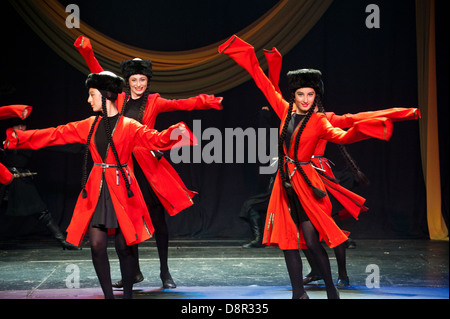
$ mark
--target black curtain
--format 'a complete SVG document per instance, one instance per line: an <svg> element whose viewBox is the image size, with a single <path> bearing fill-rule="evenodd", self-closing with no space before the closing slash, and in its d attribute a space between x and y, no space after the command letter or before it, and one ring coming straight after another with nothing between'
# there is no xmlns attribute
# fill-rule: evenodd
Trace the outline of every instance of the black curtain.
<svg viewBox="0 0 450 319"><path fill-rule="evenodd" d="M414 1L380 1L340 0L334 2L314 28L289 52L284 54L280 86L285 94L287 70L307 67L320 69L324 73L326 110L341 114L395 107L417 107L417 87ZM118 11L124 1L109 1L99 5L95 2L79 1L81 19L108 35L129 44L156 50L187 50L225 39L248 25L270 8L276 1L206 1L202 2L166 1L156 4L136 0L138 11L130 6ZM349 145L348 150L371 181L368 187L355 187L355 191L365 197L370 210L362 215L358 222L346 221L342 227L351 231L354 238L425 238L427 234L425 192L420 156L418 121L395 123L393 138L388 142L370 140ZM35 107L28 121L29 128L43 128L82 119L91 115L84 84L85 76L67 63L43 43L21 19L7 1L0 4L2 15L9 17L0 21L3 34L1 67L2 71L0 105L26 103ZM265 185L258 173L259 163L181 163L173 165L189 188L200 193L194 199L195 205L176 216L168 218L171 237L222 238L244 238L250 234L248 227L239 217L240 208L247 198L264 190ZM80 189L81 155L52 150L34 151L33 170L39 172L36 182L50 211L63 230L67 227ZM224 111L173 112L162 114L157 119L156 128L161 129L182 120L192 126L194 120L201 120L202 130L212 126L224 133L226 128L257 128L257 111L268 102L251 80L219 95L224 97ZM7 217L2 212L0 216L0 237L6 237L43 233L34 221ZM367 29L365 7L374 2L380 7L380 29ZM329 145L327 154L336 164L336 169L343 169L345 165L335 145ZM201 140L203 146L210 142Z"/></svg>

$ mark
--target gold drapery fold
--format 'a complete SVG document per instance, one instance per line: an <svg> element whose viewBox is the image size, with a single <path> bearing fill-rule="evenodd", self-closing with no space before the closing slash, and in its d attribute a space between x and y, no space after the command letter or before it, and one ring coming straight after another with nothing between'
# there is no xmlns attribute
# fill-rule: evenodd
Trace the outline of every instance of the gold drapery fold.
<svg viewBox="0 0 450 319"><path fill-rule="evenodd" d="M186 97L203 93L217 94L232 88L250 79L249 75L229 58L217 52L217 47L227 39L201 48L186 51L166 52L146 50L119 42L103 34L81 21L79 29L66 27L66 19L68 15L62 5L56 0L9 0L14 8L39 36L59 55L82 72L89 73L86 64L72 44L79 35L85 35L91 40L96 56L103 68L120 74L119 65L121 61L137 57L152 60L154 72L152 80L151 90L160 93L164 96L174 98ZM275 46L284 55L300 41L315 24L331 4L333 0L318 1L314 0L281 0L261 17L249 26L237 33L241 38L255 46L258 57L262 58L264 48L269 49ZM266 67L265 59L261 59L263 68Z"/></svg>
<svg viewBox="0 0 450 319"><path fill-rule="evenodd" d="M439 147L437 101L435 35L435 5L434 0L416 0L416 20L418 71L418 100L422 116L420 123L420 137L423 172L425 180L427 205L427 219L430 239L441 240L448 240L448 230L442 215L439 152Z"/></svg>

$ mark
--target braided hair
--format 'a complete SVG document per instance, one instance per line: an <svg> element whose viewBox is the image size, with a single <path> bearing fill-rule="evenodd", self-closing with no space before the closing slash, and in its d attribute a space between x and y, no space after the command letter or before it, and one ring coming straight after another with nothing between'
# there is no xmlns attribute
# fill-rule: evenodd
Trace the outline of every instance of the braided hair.
<svg viewBox="0 0 450 319"><path fill-rule="evenodd" d="M125 182L128 197L132 197L134 195L130 188L130 184L123 168L120 162L116 148L112 138L110 121L107 116L106 103L106 97L102 96L102 108L104 116L105 124L105 129L107 138L116 160L118 168L121 172L121 174ZM91 141L95 126L99 119L100 115L101 114L97 114L92 125L90 129L85 147L83 164L82 171L82 198L87 198L87 192L85 187L87 182L87 166L89 150L89 146Z"/></svg>
<svg viewBox="0 0 450 319"><path fill-rule="evenodd" d="M124 91L125 93L125 98L124 103L122 109L122 113L124 113L126 104L127 104L130 95L130 91L129 80L130 76L137 74L145 75L147 78L147 87L143 95L143 99L142 103L140 107L139 114L137 120L142 123L149 94L150 94L148 83L153 75L152 68L152 61L148 60L143 60L139 58L135 58L132 60L126 60L121 62L120 66L122 74L126 78Z"/></svg>
<svg viewBox="0 0 450 319"><path fill-rule="evenodd" d="M109 144L115 157L117 164L117 169L120 170L126 186L128 197L132 197L134 195L130 188L130 184L120 161L116 148L112 138L111 130L111 126L107 115L106 100L114 101L119 93L122 92L124 84L124 79L108 71L104 71L97 74L93 73L89 74L85 83L88 88L95 88L101 93L103 117L105 121L105 130ZM87 182L87 164L90 141L91 141L95 126L98 121L100 114L97 114L89 132L85 148L82 172L83 172L82 179L82 197L87 198L87 192L85 187Z"/></svg>
<svg viewBox="0 0 450 319"><path fill-rule="evenodd" d="M370 181L360 169L353 158L352 157L345 146L341 144L336 144L345 160L346 160L351 169L356 176L360 184L365 186L366 185L370 184ZM318 171L319 174L334 182L340 182L324 173L320 171ZM318 111L324 113L326 112L324 107L320 99L319 102L318 107Z"/></svg>
<svg viewBox="0 0 450 319"><path fill-rule="evenodd" d="M302 166L300 164L298 158L298 153L299 141L305 127L311 116L314 112L320 99L320 95L316 95L313 105L311 106L301 124L297 134L295 138L294 151L294 162L297 169L301 174L308 186L312 188L313 192L318 198L322 198L328 195L324 191L318 188L313 185L304 171Z"/></svg>
<svg viewBox="0 0 450 319"><path fill-rule="evenodd" d="M82 198L86 198L87 196L87 192L85 188L87 181L87 166L89 151L89 147L91 139L93 134L94 128L99 118L99 114L97 114L92 125L91 126L88 136L86 146L85 144L84 157L82 169Z"/></svg>
<svg viewBox="0 0 450 319"><path fill-rule="evenodd" d="M142 124L145 111L147 105L148 97L150 94L150 90L148 84L147 87L143 94L142 98L142 102L139 111L138 117L136 120ZM122 108L121 112L122 116L125 112L126 106L131 96L131 90L129 85L129 81L127 80L124 87L125 97Z"/></svg>
<svg viewBox="0 0 450 319"><path fill-rule="evenodd" d="M322 198L326 196L326 193L313 185L304 171L297 157L298 150L300 137L306 125L315 109L317 105L319 100L317 95L313 104L307 113L301 124L297 134L295 138L294 151L294 163L297 169L300 173L309 187L311 187L314 193L318 198ZM279 138L279 143L278 147L279 159L278 167L279 171L281 177L285 188L290 188L292 187L286 173L285 168L285 154L284 150L283 145L285 141L287 133L287 129L291 120L294 101L294 92L292 92L287 115Z"/></svg>
<svg viewBox="0 0 450 319"><path fill-rule="evenodd" d="M102 107L104 116L105 124L105 129L107 138L110 146L114 155L118 168L120 171L125 183L127 190L127 194L129 198L133 196L135 196L134 195L130 188L130 184L128 179L125 173L125 171L121 163L114 143L112 137L112 132L110 123L109 119L107 115L106 103L106 99L107 98L102 95Z"/></svg>
<svg viewBox="0 0 450 319"><path fill-rule="evenodd" d="M287 129L292 116L292 113L294 100L293 95L289 102L289 106L286 118L283 127L279 136L278 147L278 170L283 183L285 187L290 185L290 183L286 175L285 168L285 159L284 144L286 137L287 133Z"/></svg>

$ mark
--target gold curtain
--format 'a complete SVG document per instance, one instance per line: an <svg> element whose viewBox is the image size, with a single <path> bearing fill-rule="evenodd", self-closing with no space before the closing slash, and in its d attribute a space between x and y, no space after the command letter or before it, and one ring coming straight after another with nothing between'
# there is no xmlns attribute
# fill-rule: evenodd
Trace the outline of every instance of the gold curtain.
<svg viewBox="0 0 450 319"><path fill-rule="evenodd" d="M191 96L203 93L216 94L232 88L248 80L250 76L230 59L217 51L218 46L226 40L193 50L172 52L161 52L142 49L119 42L99 32L81 21L79 29L66 27L66 19L68 15L62 5L56 0L9 0L14 8L40 37L59 55L82 72L89 73L84 61L73 45L76 38L80 35L84 35L90 38L97 58L104 69L120 73L119 66L121 61L137 57L152 60L154 72L151 89L169 98L178 98ZM284 55L300 41L315 24L331 4L332 0L317 1L313 0L280 0L277 4L256 21L236 34L253 45L260 59L263 55L262 48L270 49L275 46ZM261 59L262 64L265 69L265 60Z"/></svg>
<svg viewBox="0 0 450 319"><path fill-rule="evenodd" d="M427 217L429 233L431 239L442 240L448 240L448 230L442 215L439 152L439 147L437 103L436 68L435 39L435 5L434 0L416 0L416 20L418 71L418 100L422 116L420 123L420 131L421 153L424 178L425 178L427 206Z"/></svg>

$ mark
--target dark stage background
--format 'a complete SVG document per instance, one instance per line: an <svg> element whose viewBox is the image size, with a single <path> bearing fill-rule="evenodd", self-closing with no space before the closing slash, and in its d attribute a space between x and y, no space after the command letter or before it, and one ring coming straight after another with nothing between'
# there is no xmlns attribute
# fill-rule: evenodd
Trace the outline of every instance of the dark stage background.
<svg viewBox="0 0 450 319"><path fill-rule="evenodd" d="M382 1L336 0L316 25L291 51L284 55L280 88L286 87L285 73L289 70L308 67L323 70L325 85L325 108L340 114L394 107L417 107L417 85L414 1ZM125 43L147 49L162 51L189 50L227 39L254 21L277 2L273 0L243 1L114 1L60 1L65 5L73 2L79 5L82 20L107 35ZM418 121L395 123L393 138L388 142L369 140L350 145L347 148L371 181L370 187L358 187L353 190L367 198L368 212L363 214L358 222L346 221L343 228L350 230L353 238L427 238L425 186L421 166ZM28 121L28 128L44 128L82 119L91 115L84 83L86 76L57 55L24 22L7 1L0 2L2 38L1 53L0 105L17 104L29 104L35 108ZM202 164L174 164L189 189L200 192L194 199L195 205L174 217L168 217L171 237L218 238L244 238L250 235L249 227L239 218L239 211L245 199L265 189L267 176L258 176L258 164ZM35 151L31 169L40 173L35 180L44 200L62 229L68 226L80 188L82 159L80 154L49 150ZM215 127L220 129L240 127L257 127L258 109L268 103L251 80L230 90L215 95L224 96L223 111L173 112L159 115L156 125L159 130L181 120L192 126L192 120L201 119L202 128ZM437 24L439 103L441 135L441 158L444 211L448 218L448 167L448 126L448 60L448 44L442 44L448 35L444 29L443 9L437 0ZM45 230L32 218L7 217L2 210L0 217L0 237L8 238L45 234ZM381 9L381 29L368 29L365 25L366 5L376 3ZM335 146L330 144L327 155L336 163L336 168L343 168L345 164Z"/></svg>

